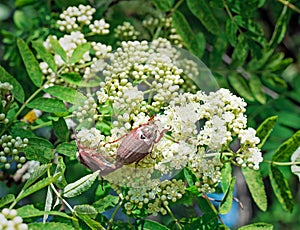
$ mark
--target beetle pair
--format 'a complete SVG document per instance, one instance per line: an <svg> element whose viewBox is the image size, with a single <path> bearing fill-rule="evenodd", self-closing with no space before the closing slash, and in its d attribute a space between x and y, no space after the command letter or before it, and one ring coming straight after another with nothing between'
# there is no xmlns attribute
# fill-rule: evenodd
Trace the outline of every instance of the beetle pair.
<svg viewBox="0 0 300 230"><path fill-rule="evenodd" d="M78 141L77 143L79 150L79 158L80 162L93 171L101 170L101 175L106 175L125 165L136 163L136 164L145 157L152 152L154 145L160 141L166 132L172 128L164 129L159 131L158 127L154 120L154 116L152 116L147 123L143 124L127 133L116 140L108 143L114 143L122 139L123 140L117 150L116 158L114 163L112 163L112 158L98 154L95 150L83 148ZM94 150L94 153L89 152Z"/></svg>

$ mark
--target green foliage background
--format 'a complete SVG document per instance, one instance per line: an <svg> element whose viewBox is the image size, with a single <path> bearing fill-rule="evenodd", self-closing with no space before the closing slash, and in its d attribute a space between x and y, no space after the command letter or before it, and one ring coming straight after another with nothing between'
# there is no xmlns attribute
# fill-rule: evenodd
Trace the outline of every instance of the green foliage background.
<svg viewBox="0 0 300 230"><path fill-rule="evenodd" d="M191 0L111 1L64 0L60 1L10 0L0 4L0 34L1 38L0 55L0 64L4 69L0 69L0 82L7 78L5 70L13 76L22 86L24 90L24 96L20 91L15 95L20 107L35 92L41 84L39 80L40 70L36 69L29 70L30 66L24 66L20 52L24 55L27 51L21 39L34 51L34 41L44 41L49 34L60 34L54 25L60 13L70 5L90 4L97 9L96 15L100 18L104 15L111 26L111 30L124 21L130 21L141 33L140 39L152 40L156 35L142 29L141 20L146 15L172 15L172 22L177 32L181 37L185 47L202 60L212 71L220 86L229 89L236 94L244 98L248 104L247 111L249 125L255 128L268 117L278 115L278 120L267 142L263 147L265 161L274 159L274 152L285 141L300 129L300 73L299 60L300 36L299 32L300 20L300 1L262 0L237 1L233 0ZM262 163L261 170L267 190L268 208L266 212L261 212L254 206L252 216L241 224L247 224L251 222L266 222L274 225L275 229L287 228L292 229L298 229L300 212L299 199L299 180L291 174L289 167L280 167L290 187L296 205L287 205L286 209L291 212L284 211L271 188L270 181L267 177L270 173L274 177L283 175L275 167L271 167L266 163ZM46 146L44 158L40 161L47 163L52 150L54 146L63 153L68 146L58 146L59 142L54 141L47 135L36 141L44 141ZM72 181L83 176L82 167L78 165L66 172L66 181ZM13 193L20 189L20 185L13 184L10 188L0 181L1 196L7 193ZM106 42L116 48L118 43L115 37L108 35L92 39ZM35 203L38 207L44 193L39 193L30 197L30 203ZM17 117L22 118L32 108L39 104L31 102ZM89 203L93 194L91 189L90 195L80 196L80 203ZM41 118L47 121L54 120L53 127L60 127L58 116L50 118ZM55 133L60 142L69 142L68 136ZM24 136L37 138L30 132L25 132ZM11 132L17 132L18 126L13 126ZM55 112L66 113L62 104L61 110ZM299 145L299 138L293 142ZM51 125L47 130L52 130Z"/></svg>

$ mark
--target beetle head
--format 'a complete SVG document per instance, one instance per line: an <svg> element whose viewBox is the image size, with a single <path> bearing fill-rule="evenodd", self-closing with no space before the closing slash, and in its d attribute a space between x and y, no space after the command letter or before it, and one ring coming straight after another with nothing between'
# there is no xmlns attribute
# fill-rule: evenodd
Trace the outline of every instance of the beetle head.
<svg viewBox="0 0 300 230"><path fill-rule="evenodd" d="M144 140L146 142L153 142L157 137L158 128L157 125L153 124L148 124L150 125L147 125L139 127L137 131L138 131L140 139Z"/></svg>

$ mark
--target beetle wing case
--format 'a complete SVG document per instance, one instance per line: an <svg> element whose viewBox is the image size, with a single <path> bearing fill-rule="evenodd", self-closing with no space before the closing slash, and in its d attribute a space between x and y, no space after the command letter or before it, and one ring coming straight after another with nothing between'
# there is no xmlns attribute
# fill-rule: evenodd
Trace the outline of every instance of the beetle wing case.
<svg viewBox="0 0 300 230"><path fill-rule="evenodd" d="M143 158L150 153L151 150L157 135L156 131L151 138L147 138L143 139L144 135L143 130L141 130L145 127L141 127L139 128L131 131L124 139L120 145L117 151L117 154L116 161L121 163L125 165L140 161Z"/></svg>
<svg viewBox="0 0 300 230"><path fill-rule="evenodd" d="M122 166L121 164L113 163L113 159L108 156L105 156L98 153L93 149L91 149L83 148L80 144L78 158L81 163L90 169L94 172L100 170L100 176L104 176L116 170Z"/></svg>

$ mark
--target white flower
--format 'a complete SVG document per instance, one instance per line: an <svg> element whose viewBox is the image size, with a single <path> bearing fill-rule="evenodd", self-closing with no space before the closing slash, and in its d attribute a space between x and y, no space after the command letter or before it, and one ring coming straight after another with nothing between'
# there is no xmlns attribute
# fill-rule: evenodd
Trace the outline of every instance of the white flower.
<svg viewBox="0 0 300 230"><path fill-rule="evenodd" d="M95 128L87 129L85 128L83 128L76 134L76 138L80 143L82 145L85 147L94 148L100 147L100 143L104 140L104 137L99 130Z"/></svg>
<svg viewBox="0 0 300 230"><path fill-rule="evenodd" d="M100 19L102 20L95 20L94 23L89 25L90 30L94 33L99 34L103 34L101 35L107 34L109 33L109 29L110 25L107 23L106 23L104 19Z"/></svg>
<svg viewBox="0 0 300 230"><path fill-rule="evenodd" d="M240 132L238 136L239 136L241 144L250 144L251 146L254 145L258 144L260 141L260 139L254 135L256 135L256 130L255 130L252 128L247 128L249 129L241 130Z"/></svg>
<svg viewBox="0 0 300 230"><path fill-rule="evenodd" d="M259 169L259 165L263 160L262 154L260 150L256 147L252 148L248 148L247 152L246 154L248 158L247 159L247 164L252 166L253 168L253 169L257 170Z"/></svg>

